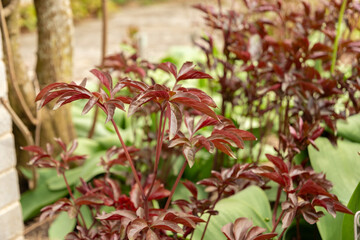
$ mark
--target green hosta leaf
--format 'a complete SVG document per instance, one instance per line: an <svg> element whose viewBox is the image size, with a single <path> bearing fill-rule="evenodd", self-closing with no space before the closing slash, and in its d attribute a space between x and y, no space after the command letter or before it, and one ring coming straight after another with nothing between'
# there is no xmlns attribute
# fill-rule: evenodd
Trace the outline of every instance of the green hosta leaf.
<svg viewBox="0 0 360 240"><path fill-rule="evenodd" d="M354 215L345 214L344 217L342 225L342 240L351 239L354 237L354 227L353 229L354 223ZM352 195L347 207L355 214L358 211L360 211L360 182Z"/></svg>
<svg viewBox="0 0 360 240"><path fill-rule="evenodd" d="M347 118L347 120L341 120L337 121L337 135L345 138L352 141L360 143L360 114L358 114Z"/></svg>
<svg viewBox="0 0 360 240"><path fill-rule="evenodd" d="M20 200L22 208L23 218L24 221L28 220L36 216L40 212L41 208L52 203L61 198L67 195L68 193L66 189L55 191L50 190L46 184L46 180L55 175L56 175L56 170L52 169L38 169L39 177L37 187L33 190L28 191L22 194Z"/></svg>
<svg viewBox="0 0 360 240"><path fill-rule="evenodd" d="M360 149L360 144L344 140L342 141L338 140L338 146L334 147L326 138L318 138L315 142L319 149L318 151L312 147L308 148L311 164L316 172L324 172L328 180L332 182L334 186L331 192L335 194L344 205L347 205L352 195L360 180L360 176L359 172L360 166L360 157L358 153ZM344 214L338 213L335 219L326 213L317 224L321 235L323 239L328 239L333 240L341 239L342 225Z"/></svg>
<svg viewBox="0 0 360 240"><path fill-rule="evenodd" d="M63 212L59 214L55 220L51 225L48 231L49 237L50 240L60 240L65 239L66 235L74 230L76 223L76 218L70 218L67 213L68 212Z"/></svg>
<svg viewBox="0 0 360 240"><path fill-rule="evenodd" d="M360 166L360 156L357 154L360 150L360 144L347 141L338 141L338 146L334 147L326 138L318 138L315 142L319 149L318 151L312 147L308 147L311 164L316 172L324 172L328 180L332 182L334 186L331 192L337 195L341 202L346 205L349 201L352 194L360 181L360 176L359 172Z"/></svg>
<svg viewBox="0 0 360 240"><path fill-rule="evenodd" d="M215 209L219 211L219 215L212 216L204 238L209 240L216 239L225 239L225 235L221 232L221 228L228 223L233 222L240 217L245 217L252 220L254 226L259 226L265 228L269 232L271 231L272 225L270 221L271 217L271 210L269 202L266 195L263 190L255 186L251 186L240 192L228 198L222 200L217 204ZM201 236L204 229L205 223L201 223L195 232L193 239L197 240L201 239ZM207 221L208 214L202 218Z"/></svg>
<svg viewBox="0 0 360 240"><path fill-rule="evenodd" d="M319 222L317 222L317 226L319 230L321 237L325 240L340 240L341 238L342 224L344 216L344 213L337 212L336 217L335 219L322 208L318 207L315 209L318 211L323 211L325 215L324 216L320 218Z"/></svg>

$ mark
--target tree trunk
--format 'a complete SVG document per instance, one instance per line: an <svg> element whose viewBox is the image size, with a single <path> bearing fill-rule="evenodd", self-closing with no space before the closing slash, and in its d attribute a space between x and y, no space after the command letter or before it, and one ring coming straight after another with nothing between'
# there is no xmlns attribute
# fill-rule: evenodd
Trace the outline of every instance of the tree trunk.
<svg viewBox="0 0 360 240"><path fill-rule="evenodd" d="M10 45L13 58L13 63L17 81L20 89L33 115L35 115L36 108L34 100L35 98L35 90L33 82L29 78L27 72L20 55L19 50L19 41L18 43L19 36L20 22L19 1L12 0L13 6L9 16L6 19L7 26L9 34ZM5 58L7 73L7 78L9 90L8 98L9 97L10 104L16 113L22 120L31 132L34 133L35 127L30 121L27 117L23 109L19 103L19 100L15 92L13 85L9 76L9 70L7 58L6 56ZM29 156L27 152L20 150L20 146L26 146L27 142L22 134L18 128L14 124L13 128L13 132L15 137L15 143L18 166L27 166L26 164L29 159ZM8 7L11 0L2 0L4 8ZM5 49L3 53L6 53Z"/></svg>
<svg viewBox="0 0 360 240"><path fill-rule="evenodd" d="M37 17L38 41L37 61L36 72L40 87L40 89L51 83L58 82L70 82L72 79L72 41L73 29L72 14L69 0L34 0ZM63 107L53 112L50 106L44 108L41 114L42 124L41 145L47 142L53 142L54 136L61 138L63 141L68 142L74 138L74 129L71 118L69 107Z"/></svg>

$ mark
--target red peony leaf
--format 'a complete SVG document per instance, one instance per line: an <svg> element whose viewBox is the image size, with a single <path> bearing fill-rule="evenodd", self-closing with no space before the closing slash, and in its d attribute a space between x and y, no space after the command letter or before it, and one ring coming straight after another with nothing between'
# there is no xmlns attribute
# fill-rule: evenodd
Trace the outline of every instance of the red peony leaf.
<svg viewBox="0 0 360 240"><path fill-rule="evenodd" d="M236 132L222 130L218 130L216 129L211 133L214 134L218 134L223 136L231 140L235 143L237 147L243 149L244 147L244 143L241 137L239 137L236 133Z"/></svg>
<svg viewBox="0 0 360 240"><path fill-rule="evenodd" d="M95 217L100 220L119 220L123 218L123 217L127 218L131 220L133 220L137 218L136 214L132 211L128 210L117 210L115 211Z"/></svg>
<svg viewBox="0 0 360 240"><path fill-rule="evenodd" d="M163 184L158 180L156 180L153 187L150 195L149 196L148 201L157 200L168 197L170 195L170 191L164 188L164 184ZM144 190L147 195L148 190L147 186Z"/></svg>
<svg viewBox="0 0 360 240"><path fill-rule="evenodd" d="M169 145L168 147L170 148L180 145L185 145L190 146L190 143L188 139L184 137L180 137L182 138L177 138L172 140Z"/></svg>
<svg viewBox="0 0 360 240"><path fill-rule="evenodd" d="M207 126L212 126L217 124L218 122L218 121L211 117L207 116L202 116L202 117L196 125L194 129L194 132L196 132L201 129Z"/></svg>
<svg viewBox="0 0 360 240"><path fill-rule="evenodd" d="M130 240L135 240L140 232L145 229L149 227L148 226L147 222L143 219L138 218L138 219L133 220L129 225L127 229L127 235L129 239Z"/></svg>
<svg viewBox="0 0 360 240"><path fill-rule="evenodd" d="M191 193L195 199L197 199L198 193L197 189L194 183L188 180L186 180L183 182L182 183Z"/></svg>
<svg viewBox="0 0 360 240"><path fill-rule="evenodd" d="M169 124L169 140L171 140L175 137L179 130L181 126L182 120L182 114L180 110L178 105L175 103L173 103L169 102L168 109L170 109Z"/></svg>
<svg viewBox="0 0 360 240"><path fill-rule="evenodd" d="M221 230L225 236L226 236L228 240L236 240L233 231L233 223L229 223L227 224L221 228Z"/></svg>
<svg viewBox="0 0 360 240"><path fill-rule="evenodd" d="M161 229L162 230L166 230L182 234L184 233L182 229L175 223L170 221L164 220L157 220L150 226L153 228Z"/></svg>
<svg viewBox="0 0 360 240"><path fill-rule="evenodd" d="M108 73L100 71L96 69L92 69L90 72L97 77L104 86L111 92L112 84L112 79L110 75Z"/></svg>
<svg viewBox="0 0 360 240"><path fill-rule="evenodd" d="M295 217L296 213L296 209L294 208L289 208L291 209L287 209L284 213L282 220L282 228L284 229L288 228L291 224L293 220Z"/></svg>
<svg viewBox="0 0 360 240"><path fill-rule="evenodd" d="M192 167L195 161L195 159L196 149L193 147L188 146L184 146L183 149L183 155L185 156L186 160L187 161L190 168Z"/></svg>
<svg viewBox="0 0 360 240"><path fill-rule="evenodd" d="M253 240L263 240L272 239L278 235L275 233L266 233L268 234L263 234L259 236L254 238Z"/></svg>
<svg viewBox="0 0 360 240"><path fill-rule="evenodd" d="M246 218L242 217L237 219L236 219L233 226L233 230L235 238L236 239L244 239L248 231L252 226L253 225L251 220L250 220Z"/></svg>
<svg viewBox="0 0 360 240"><path fill-rule="evenodd" d="M317 198L312 201L312 206L320 206L326 209L326 210L329 214L335 218L336 216L336 212L333 201L331 198L329 198L321 199Z"/></svg>
<svg viewBox="0 0 360 240"><path fill-rule="evenodd" d="M193 88L189 88L186 90L188 90L187 92L195 95L199 98L201 102L211 107L216 108L217 106L213 99L203 91L199 89Z"/></svg>
<svg viewBox="0 0 360 240"><path fill-rule="evenodd" d="M242 139L246 141L250 141L257 140L257 138L251 133L247 131L238 129L234 127L232 128L229 129L229 130L235 133L241 137Z"/></svg>
<svg viewBox="0 0 360 240"><path fill-rule="evenodd" d="M103 205L104 203L104 201L100 198L96 196L85 196L87 195L79 197L75 201L75 205L81 206L82 205Z"/></svg>
<svg viewBox="0 0 360 240"><path fill-rule="evenodd" d="M271 154L266 154L266 156L268 159L270 161L278 168L281 173L289 173L288 167L287 166L284 161L280 158L275 156L269 155Z"/></svg>
<svg viewBox="0 0 360 240"><path fill-rule="evenodd" d="M215 139L217 140L211 140L211 141L215 146L215 147L229 156L236 159L236 156L235 155L228 145L223 144L221 140Z"/></svg>
<svg viewBox="0 0 360 240"><path fill-rule="evenodd" d="M66 86L68 84L64 83L54 83L50 84L42 89L38 94L35 99L35 101L39 101L40 100L47 94L49 94L49 91L58 87L62 86Z"/></svg>
<svg viewBox="0 0 360 240"><path fill-rule="evenodd" d="M169 73L171 73L176 79L177 77L177 70L176 66L172 63L168 62L164 62L166 63L162 63L157 66L157 68Z"/></svg>
<svg viewBox="0 0 360 240"><path fill-rule="evenodd" d="M188 92L177 92L176 94L172 96L169 100L172 101L178 98L183 98L192 99L198 102L201 102L200 98L196 95Z"/></svg>
<svg viewBox="0 0 360 240"><path fill-rule="evenodd" d="M90 111L93 106L97 103L98 99L98 98L94 96L92 97L91 97L84 107L81 114L84 115Z"/></svg>
<svg viewBox="0 0 360 240"><path fill-rule="evenodd" d="M335 210L341 212L354 215L354 213L349 209L338 201L335 201L334 204Z"/></svg>
<svg viewBox="0 0 360 240"><path fill-rule="evenodd" d="M173 99L172 102L176 102L187 106L191 108L193 108L217 120L218 120L218 118L214 111L209 108L206 104L196 101L192 99L186 98L175 98L177 99Z"/></svg>
<svg viewBox="0 0 360 240"><path fill-rule="evenodd" d="M281 186L285 186L285 182L284 180L279 173L275 172L262 172L258 174L264 177L268 178L273 181L281 185Z"/></svg>
<svg viewBox="0 0 360 240"><path fill-rule="evenodd" d="M333 195L328 192L322 187L310 179L308 179L301 187L298 193L298 195L305 195L310 194L315 196L322 195L327 196L331 198L333 198Z"/></svg>
<svg viewBox="0 0 360 240"><path fill-rule="evenodd" d="M182 224L183 225L191 228L195 228L196 226L195 222L186 216L190 216L192 215L177 213L167 212L163 218L163 220L167 220L178 224Z"/></svg>
<svg viewBox="0 0 360 240"><path fill-rule="evenodd" d="M214 144L208 139L205 137L201 135L196 135L192 140L192 144L200 148L205 147L208 152L213 153L215 148Z"/></svg>
<svg viewBox="0 0 360 240"><path fill-rule="evenodd" d="M185 62L179 71L179 73L177 77L177 82L182 80L193 79L199 79L206 78L211 79L213 78L209 75L200 71L194 70L195 64L194 66L192 62Z"/></svg>
<svg viewBox="0 0 360 240"><path fill-rule="evenodd" d="M153 231L149 228L146 234L146 240L160 240L159 238L154 231Z"/></svg>

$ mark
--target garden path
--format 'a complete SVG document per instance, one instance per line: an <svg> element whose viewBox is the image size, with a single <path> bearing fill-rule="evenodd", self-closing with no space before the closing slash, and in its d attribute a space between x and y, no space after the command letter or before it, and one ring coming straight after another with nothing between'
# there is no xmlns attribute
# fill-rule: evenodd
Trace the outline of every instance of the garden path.
<svg viewBox="0 0 360 240"><path fill-rule="evenodd" d="M190 7L195 3L214 3L214 0L174 0L166 2L142 6L134 4L119 8L120 9L109 15L108 54L120 51L120 43L126 39L129 26L134 26L139 29L139 33L143 48L143 57L151 61L157 61L167 52L170 47L177 46L192 46L191 36L202 33L203 25L201 15L197 10ZM99 63L101 54L101 18L85 20L76 25L74 31L74 80L80 80L89 75L89 70ZM20 39L21 53L27 67L28 67L30 76L34 76L34 72L36 61L36 44L37 38L36 33L24 33Z"/></svg>

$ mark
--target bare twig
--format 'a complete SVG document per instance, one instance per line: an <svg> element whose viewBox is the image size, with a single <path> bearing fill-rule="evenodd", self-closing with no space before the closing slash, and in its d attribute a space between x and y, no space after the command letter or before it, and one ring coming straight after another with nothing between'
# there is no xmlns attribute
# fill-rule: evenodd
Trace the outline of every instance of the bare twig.
<svg viewBox="0 0 360 240"><path fill-rule="evenodd" d="M29 120L30 120L32 124L36 125L37 123L37 119L33 115L27 103L26 102L24 97L19 87L15 72L14 66L13 64L12 49L11 51L9 36L7 27L5 19L5 15L2 3L0 0L0 12L1 30L4 42L4 49L6 53L7 58L8 68L10 80L9 82L11 83L14 89L16 95L19 100L20 104Z"/></svg>
<svg viewBox="0 0 360 240"><path fill-rule="evenodd" d="M31 232L41 226L49 222L52 222L57 216L58 215L51 217L47 218L42 221L38 221L31 225L25 228L23 234L25 235Z"/></svg>
<svg viewBox="0 0 360 240"><path fill-rule="evenodd" d="M0 98L0 101L2 105L3 105L10 115L13 121L16 125L24 137L27 143L27 145L34 145L34 140L31 133L27 127L23 122L12 108L9 103L5 98ZM37 184L37 173L35 167L33 167L31 168L33 177L32 182L30 182L31 189L35 188Z"/></svg>
<svg viewBox="0 0 360 240"><path fill-rule="evenodd" d="M12 118L13 121L19 129L20 131L23 135L28 145L34 145L34 141L32 137L31 133L27 127L22 121L12 108L9 103L5 98L0 98L0 101L5 108L9 113Z"/></svg>

